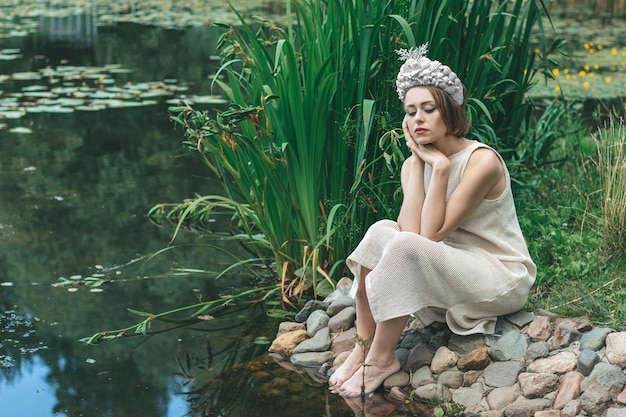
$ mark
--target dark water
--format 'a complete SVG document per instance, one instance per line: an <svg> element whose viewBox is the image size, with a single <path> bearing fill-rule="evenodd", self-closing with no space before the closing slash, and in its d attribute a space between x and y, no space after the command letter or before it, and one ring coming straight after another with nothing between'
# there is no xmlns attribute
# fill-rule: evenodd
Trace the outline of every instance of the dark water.
<svg viewBox="0 0 626 417"><path fill-rule="evenodd" d="M262 306L235 305L220 312L216 319L183 326L173 323L159 324L159 329L174 328L151 336L132 336L93 347L78 341L99 331L117 329L141 321L126 308L156 313L233 293L249 285L247 276L236 272L215 281L214 276L233 261L225 252L241 254L239 247L225 240L214 241L187 232L176 243L180 246L151 260L146 257L168 246L173 230L155 227L145 216L149 208L160 202L178 202L193 195L218 193L220 189L197 160L171 158L181 153L182 134L168 119L166 102L147 106L65 114L28 114L18 119L0 120L6 126L0 130L0 354L0 413L3 417L94 416L118 417L203 415L220 416L340 416L353 414L343 401L327 394L324 385L303 374L278 366L255 340L273 335L278 324L267 317ZM156 81L172 78L189 87L189 93L207 94L218 30L206 27L174 31L136 24L119 24L103 28L86 42L75 43L37 31L27 35L0 39L2 49L19 49L23 58L0 62L0 73L5 75L61 65L90 65L118 64L133 71L117 77L117 83ZM88 286L54 286L61 277L77 280L94 275L112 281L94 289ZM0 84L4 97L34 83L8 80ZM12 133L14 127L28 128L31 133ZM204 273L186 274L182 270L197 269ZM224 251L209 248L214 244Z"/></svg>

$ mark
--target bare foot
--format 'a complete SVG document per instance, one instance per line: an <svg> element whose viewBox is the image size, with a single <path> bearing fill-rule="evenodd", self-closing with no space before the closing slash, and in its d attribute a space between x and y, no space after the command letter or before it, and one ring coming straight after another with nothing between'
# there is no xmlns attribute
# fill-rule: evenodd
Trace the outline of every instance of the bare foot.
<svg viewBox="0 0 626 417"><path fill-rule="evenodd" d="M394 354L393 358L387 359L367 359L365 366L360 367L347 381L346 380L336 392L344 397L355 397L359 396L363 393L368 394L374 392L383 383L386 378L400 370L400 363Z"/></svg>
<svg viewBox="0 0 626 417"><path fill-rule="evenodd" d="M353 349L344 362L332 374L329 379L329 384L331 391L335 391L356 372L363 362L365 356L361 346L357 345Z"/></svg>

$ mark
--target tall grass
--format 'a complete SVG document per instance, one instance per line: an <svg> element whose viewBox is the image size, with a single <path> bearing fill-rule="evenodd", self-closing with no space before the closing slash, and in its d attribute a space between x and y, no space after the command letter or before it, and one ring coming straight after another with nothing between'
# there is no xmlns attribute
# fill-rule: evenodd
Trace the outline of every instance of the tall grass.
<svg viewBox="0 0 626 417"><path fill-rule="evenodd" d="M604 241L609 250L621 254L626 251L626 129L623 118L613 115L608 121L604 127L599 129L594 136L597 146L597 167L601 188L602 201L601 206L603 233Z"/></svg>
<svg viewBox="0 0 626 417"><path fill-rule="evenodd" d="M395 217L400 205L398 168L404 158L400 124L403 116L394 83L399 64L395 50L430 42L430 57L446 63L463 79L469 93L467 110L473 125L472 137L491 144L519 166L537 166L546 158L557 136L549 130L559 131L559 106L543 113L552 123L542 124L541 146L535 145L537 121L533 117L534 105L525 94L549 65L549 55L558 49L560 40L550 46L543 43L541 16L546 12L542 1L443 0L367 1L321 1L287 0L288 25L284 28L263 19L248 22L240 15L240 27L227 26L218 48L224 60L215 82L232 103L227 110L215 114L196 110L185 104L172 109L174 121L185 127L186 145L223 183L225 196L199 196L179 204L160 204L150 211L152 218L175 220L180 228L186 221L201 225L217 210L231 210L237 236L273 269L281 281L284 301L299 297L305 290L328 291L344 271L344 259L361 238L366 228L377 219ZM533 53L538 38L540 54Z"/></svg>

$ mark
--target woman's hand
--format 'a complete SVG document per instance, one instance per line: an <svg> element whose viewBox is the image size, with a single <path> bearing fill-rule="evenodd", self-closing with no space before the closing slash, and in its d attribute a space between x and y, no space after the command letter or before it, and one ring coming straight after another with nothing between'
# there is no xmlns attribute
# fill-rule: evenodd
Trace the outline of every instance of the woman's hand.
<svg viewBox="0 0 626 417"><path fill-rule="evenodd" d="M430 144L422 145L424 144L416 144L414 149L411 150L422 160L426 163L432 166L433 168L449 166L450 163L448 158L438 149L434 145Z"/></svg>
<svg viewBox="0 0 626 417"><path fill-rule="evenodd" d="M415 150L417 146L417 143L410 132L409 133L407 121L406 119L407 117L406 115L405 117L402 124L405 140L407 146L411 151L414 156L416 156L417 155Z"/></svg>

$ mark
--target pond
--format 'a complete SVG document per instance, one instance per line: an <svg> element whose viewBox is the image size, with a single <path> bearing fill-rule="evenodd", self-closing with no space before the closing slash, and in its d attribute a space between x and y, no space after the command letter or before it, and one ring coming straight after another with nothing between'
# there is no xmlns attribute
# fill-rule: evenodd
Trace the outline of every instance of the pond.
<svg viewBox="0 0 626 417"><path fill-rule="evenodd" d="M180 236L171 249L151 259L150 255L167 247L174 230L156 227L145 215L154 204L180 201L195 194L219 193L221 189L197 160L172 157L182 152L182 134L168 118L168 104L182 97L211 105L220 102L211 96L210 77L218 61L214 56L218 29L206 24L193 24L198 14L167 9L142 9L132 2L117 2L103 13L78 7L86 2L66 2L76 9L62 8L58 2L0 0L0 12L0 160L0 407L3 416L19 417L78 416L152 417L207 416L342 416L355 414L343 400L327 393L324 383L280 366L266 354L267 345L254 343L275 334L278 323L268 318L260 306L231 306L214 319L190 324L168 323L170 330L149 336L136 335L94 346L78 341L99 331L129 326L140 321L128 308L156 313L230 294L248 285L247 277L233 273L215 280L215 276L242 250L227 240L212 240L189 233ZM255 11L269 14L280 9L280 2L262 2ZM215 19L230 17L223 8ZM57 8L43 10L51 2Z"/></svg>

